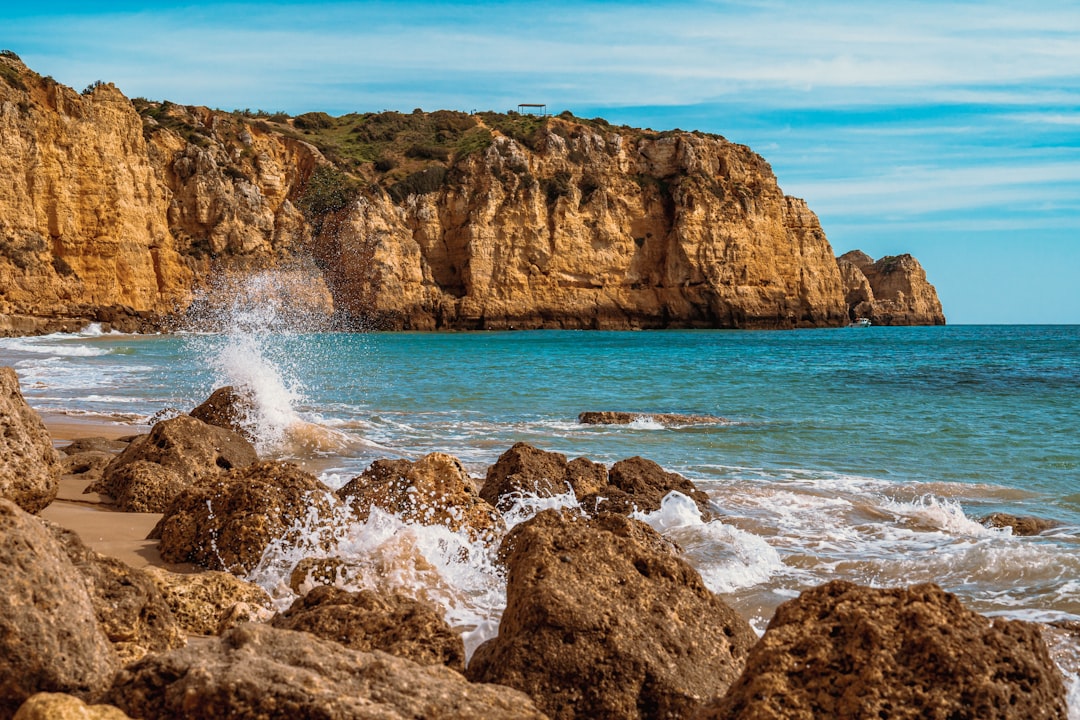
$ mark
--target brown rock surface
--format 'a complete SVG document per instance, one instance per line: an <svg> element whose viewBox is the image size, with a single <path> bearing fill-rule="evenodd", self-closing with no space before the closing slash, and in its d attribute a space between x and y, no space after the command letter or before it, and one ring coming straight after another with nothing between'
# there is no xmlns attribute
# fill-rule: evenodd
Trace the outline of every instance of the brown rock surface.
<svg viewBox="0 0 1080 720"><path fill-rule="evenodd" d="M385 595L366 590L351 592L321 584L294 602L292 606L272 619L271 626L285 629L303 631L359 651L378 650L411 660L421 665L442 664L461 672L465 670L465 648L461 636L453 631L433 605L395 593Z"/></svg>
<svg viewBox="0 0 1080 720"><path fill-rule="evenodd" d="M670 413L636 413L616 411L587 411L579 414L578 421L582 424L629 424L642 419L648 420L669 426L708 424L723 424L729 421L719 416Z"/></svg>
<svg viewBox="0 0 1080 720"><path fill-rule="evenodd" d="M868 318L876 325L945 325L945 318L935 288L928 282L925 271L917 260L908 254L884 257L876 262L866 254L856 250L841 255L837 260L843 284L849 319L854 320L858 317Z"/></svg>
<svg viewBox="0 0 1080 720"><path fill-rule="evenodd" d="M488 470L484 484L480 491L480 498L504 511L512 507L517 494L530 493L542 497L561 495L572 490L578 498L598 491L607 486L607 469L602 465L581 457L569 464L563 454L540 450L526 443L519 442L502 454Z"/></svg>
<svg viewBox="0 0 1080 720"><path fill-rule="evenodd" d="M245 621L267 620L273 616L271 597L260 587L223 571L207 571L190 574L173 573L161 568L149 567L145 570L159 590L177 622L184 632L190 635L216 635L235 624L234 619L246 617Z"/></svg>
<svg viewBox="0 0 1080 720"><path fill-rule="evenodd" d="M664 497L671 492L676 491L692 499L706 518L712 518L714 514L710 507L708 495L700 490L688 479L676 473L667 472L654 461L637 456L616 462L608 471L609 485L598 492L581 499L582 507L590 511L600 511L627 514L634 512L653 512L660 508Z"/></svg>
<svg viewBox="0 0 1080 720"><path fill-rule="evenodd" d="M508 567L507 603L497 637L478 647L467 672L471 680L509 685L527 692L544 712L554 718L686 718L701 702L723 693L741 672L747 651L757 638L747 623L706 588L697 572L672 552L659 550L666 544L649 526L610 513L594 520L548 510L511 530L504 542Z"/></svg>
<svg viewBox="0 0 1080 720"><path fill-rule="evenodd" d="M133 512L163 512L173 498L195 480L224 473L234 468L248 467L258 459L254 448L244 437L233 431L207 424L185 414L156 423L148 435L138 437L104 470L101 482L90 489L112 496L120 509Z"/></svg>
<svg viewBox="0 0 1080 720"><path fill-rule="evenodd" d="M150 652L162 651L183 645L185 636L159 589L145 571L131 567L117 559L99 554L86 546L75 532L51 524L47 525L84 580L100 625L122 664L138 659Z"/></svg>
<svg viewBox="0 0 1080 720"><path fill-rule="evenodd" d="M1060 526L1059 522L1053 520L1031 516L1018 516L1006 513L996 512L981 519L980 523L989 527L998 528L1012 527L1013 534L1017 536L1032 536L1037 535Z"/></svg>
<svg viewBox="0 0 1080 720"><path fill-rule="evenodd" d="M337 500L331 491L313 476L290 463L265 461L215 477L204 477L179 494L167 508L150 536L161 540L159 547L162 558L169 562L192 562L210 569L245 574L254 568L271 542L301 531L311 512L323 517L331 516Z"/></svg>
<svg viewBox="0 0 1080 720"><path fill-rule="evenodd" d="M231 386L224 386L213 391L209 398L191 411L189 415L210 425L227 429L249 438L245 423L251 411L251 399L238 392Z"/></svg>
<svg viewBox="0 0 1080 720"><path fill-rule="evenodd" d="M442 525L455 532L466 531L472 539L494 541L505 529L504 521L494 508L477 494L472 480L458 459L445 453L436 452L427 455L414 462L403 460L376 460L362 475L355 478L337 491L338 496L348 502L360 519L365 519L372 507L378 507L407 521L425 525Z"/></svg>
<svg viewBox="0 0 1080 720"><path fill-rule="evenodd" d="M12 368L0 367L0 498L10 499L28 512L37 513L56 498L61 470L50 436L38 414L26 404L21 392L17 374Z"/></svg>
<svg viewBox="0 0 1080 720"><path fill-rule="evenodd" d="M247 623L219 637L164 654L148 657L121 670L106 700L135 717L226 719L235 720L276 717L373 720L487 720L491 718L540 720L544 717L525 695L509 688L468 683L460 674L441 665L423 666L382 652L364 653L302 633Z"/></svg>
<svg viewBox="0 0 1080 720"><path fill-rule="evenodd" d="M948 718L958 720L1067 718L1064 685L1035 624L985 617L965 608L958 599L930 583L905 589L871 589L838 580L807 591L778 608L762 640L751 649L744 672L725 697L696 717L730 720L837 717L852 718Z"/></svg>
<svg viewBox="0 0 1080 720"><path fill-rule="evenodd" d="M109 686L118 659L98 622L94 602L81 574L43 521L27 513L8 500L0 499L0 609L0 716L10 717L28 697L39 692L69 693L90 701Z"/></svg>
<svg viewBox="0 0 1080 720"><path fill-rule="evenodd" d="M89 705L77 697L62 693L39 693L30 697L15 714L13 720L131 720L130 716L114 706L108 705Z"/></svg>

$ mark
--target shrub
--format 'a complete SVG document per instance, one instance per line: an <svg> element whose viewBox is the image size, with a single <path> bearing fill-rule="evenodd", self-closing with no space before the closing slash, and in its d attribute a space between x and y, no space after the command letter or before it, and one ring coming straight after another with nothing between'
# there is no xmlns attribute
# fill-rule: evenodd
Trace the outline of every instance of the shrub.
<svg viewBox="0 0 1080 720"><path fill-rule="evenodd" d="M315 130L331 128L334 124L333 118L325 112L310 112L297 116L294 120L294 125L298 128L304 130Z"/></svg>
<svg viewBox="0 0 1080 720"><path fill-rule="evenodd" d="M309 220L317 224L326 214L343 209L359 195L359 186L353 178L331 165L323 165L316 168L308 179L297 201L297 206Z"/></svg>

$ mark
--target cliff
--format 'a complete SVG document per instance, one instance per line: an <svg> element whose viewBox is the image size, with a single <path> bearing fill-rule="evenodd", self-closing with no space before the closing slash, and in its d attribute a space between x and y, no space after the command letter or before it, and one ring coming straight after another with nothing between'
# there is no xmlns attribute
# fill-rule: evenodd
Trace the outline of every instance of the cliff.
<svg viewBox="0 0 1080 720"><path fill-rule="evenodd" d="M936 290L927 280L925 271L917 260L908 254L884 257L876 261L861 251L855 250L838 257L837 262L845 288L845 299L850 319L865 317L876 325L945 325L945 319Z"/></svg>
<svg viewBox="0 0 1080 720"><path fill-rule="evenodd" d="M817 218L801 200L783 195L768 164L749 149L711 134L638 130L570 116L542 118L512 114L435 112L289 116L215 110L125 98L113 85L97 83L80 94L30 70L6 51L0 63L0 333L51 330L92 319L131 329L187 309L198 290L233 287L227 280L270 268L294 270L313 308L332 305L341 327L399 329L476 328L792 327L835 326L848 321L841 271Z"/></svg>

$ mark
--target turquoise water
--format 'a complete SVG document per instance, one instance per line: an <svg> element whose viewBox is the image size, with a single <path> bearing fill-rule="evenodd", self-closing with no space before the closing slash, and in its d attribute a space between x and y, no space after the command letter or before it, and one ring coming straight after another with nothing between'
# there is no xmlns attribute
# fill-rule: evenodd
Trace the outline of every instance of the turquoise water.
<svg viewBox="0 0 1080 720"><path fill-rule="evenodd" d="M299 458L315 466L329 485L338 487L378 457L416 457L438 449L458 456L477 479L514 441L609 463L637 454L690 477L709 493L722 520L705 524L676 499L648 521L677 540L710 585L761 629L777 604L804 589L836 577L881 586L934 580L982 612L1043 620L1080 618L1080 326L950 326L792 331L538 332L431 334L307 334L243 332L147 337L97 334L0 340L0 363L16 366L28 401L44 413L86 416L143 429L155 413L190 409L223 383L247 385L263 403L257 425L263 454ZM483 638L501 613L497 572L444 565L442 581L464 589L447 612ZM721 425L666 428L647 421L612 427L580 426L575 418L586 409L716 414L729 420ZM979 525L978 519L997 510L1052 519L1061 525L1040 537L1023 538ZM372 527L354 529L354 537L374 537Z"/></svg>

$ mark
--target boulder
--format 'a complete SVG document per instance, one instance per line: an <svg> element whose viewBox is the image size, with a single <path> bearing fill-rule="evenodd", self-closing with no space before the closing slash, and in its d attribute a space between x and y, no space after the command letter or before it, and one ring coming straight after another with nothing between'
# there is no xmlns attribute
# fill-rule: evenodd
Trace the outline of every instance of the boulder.
<svg viewBox="0 0 1080 720"><path fill-rule="evenodd" d="M998 512L982 518L979 522L987 527L998 528L1010 527L1015 536L1032 536L1037 535L1060 526L1059 522L1049 519L1030 516L1019 516Z"/></svg>
<svg viewBox="0 0 1080 720"><path fill-rule="evenodd" d="M697 716L699 720L712 719L736 720L832 717L863 718L1035 719L1067 717L1064 684L1035 625L1021 621L987 618L964 607L958 599L931 583L896 589L873 589L840 580L807 591L778 608L764 636L751 651L742 675L726 695Z"/></svg>
<svg viewBox="0 0 1080 720"><path fill-rule="evenodd" d="M580 500L582 507L591 510L629 514L633 512L653 512L661 508L662 500L671 492L676 491L692 499L701 511L705 520L713 518L715 514L711 508L707 494L697 488L691 481L676 473L667 472L658 464L650 460L637 456L616 462L609 470L609 486Z"/></svg>
<svg viewBox="0 0 1080 720"><path fill-rule="evenodd" d="M668 413L638 413L615 411L586 411L579 414L578 420L579 424L628 424L642 420L655 422L665 426L677 426L711 424L725 424L731 422L723 417L709 415Z"/></svg>
<svg viewBox="0 0 1080 720"><path fill-rule="evenodd" d="M303 633L251 623L230 630L223 635L167 653L146 658L121 670L105 699L134 717L169 719L201 718L238 720L277 717L336 719L404 720L416 718L435 720L540 719L544 717L525 695L509 688L468 683L460 674L441 665L424 666L381 652L362 652Z"/></svg>
<svg viewBox="0 0 1080 720"><path fill-rule="evenodd" d="M750 626L706 587L697 571L670 551L661 537L644 523L609 513L590 519L565 511L546 510L514 528L502 543L508 568L507 601L497 636L478 647L467 670L473 681L498 683L526 691L551 718L685 718L705 700L722 694L741 672L748 649L757 639Z"/></svg>
<svg viewBox="0 0 1080 720"><path fill-rule="evenodd" d="M180 493L165 510L162 518L148 536L152 539L160 539L159 551L166 562L191 562L210 569L246 574L254 568L271 542L279 538L298 539L304 524L311 516L330 517L338 503L331 490L313 476L290 463L265 461L215 477L204 477Z"/></svg>
<svg viewBox="0 0 1080 720"><path fill-rule="evenodd" d="M607 469L602 465L580 457L568 464L565 455L541 450L520 441L500 456L496 463L488 469L485 482L480 492L481 498L503 511L512 507L517 496L523 493L528 493L543 497L549 497L573 491L576 497L582 497L598 491L607 486Z"/></svg>
<svg viewBox="0 0 1080 720"><path fill-rule="evenodd" d="M321 584L295 601L290 608L274 617L270 624L275 627L308 632L324 639L334 641L353 649L365 651L379 650L411 660L421 665L442 664L461 672L465 670L465 651L462 637L453 631L434 605L399 594L381 594L368 590L353 592Z"/></svg>
<svg viewBox="0 0 1080 720"><path fill-rule="evenodd" d="M0 367L0 497L11 500L28 512L37 513L52 502L57 495L61 470L56 452L53 448L51 438L40 417L23 399L16 372L10 367Z"/></svg>
<svg viewBox="0 0 1080 720"><path fill-rule="evenodd" d="M13 720L131 720L130 716L114 706L108 705L89 705L77 697L62 693L39 693L30 697L15 714Z"/></svg>
<svg viewBox="0 0 1080 720"><path fill-rule="evenodd" d="M251 396L238 392L231 386L224 386L213 391L209 398L190 412L190 416L200 420L208 424L230 430L251 439L250 431L246 424L253 408Z"/></svg>
<svg viewBox="0 0 1080 720"><path fill-rule="evenodd" d="M427 455L414 462L403 460L377 460L366 470L337 491L338 496L347 501L360 519L366 519L372 507L378 507L407 521L428 526L442 525L454 532L465 532L473 540L493 541L505 531L505 523L494 507L478 496L472 480L458 459L445 453L436 452Z"/></svg>
<svg viewBox="0 0 1080 720"><path fill-rule="evenodd" d="M195 480L219 475L233 469L247 467L258 460L252 444L235 432L207 424L190 416L180 415L157 423L148 435L138 437L104 470L102 481L89 489L115 497L119 509L135 512L163 512L171 500Z"/></svg>
<svg viewBox="0 0 1080 720"><path fill-rule="evenodd" d="M116 456L111 453L96 451L88 451L72 454L61 454L59 461L61 475L80 475L84 481L96 483L101 480L104 470Z"/></svg>
<svg viewBox="0 0 1080 720"><path fill-rule="evenodd" d="M60 452L69 456L87 452L93 452L104 453L115 456L126 450L132 440L116 439L95 436L97 437L79 438L60 449Z"/></svg>
<svg viewBox="0 0 1080 720"><path fill-rule="evenodd" d="M159 590L180 627L187 635L216 635L240 622L269 620L273 615L272 600L263 588L223 571L207 571L191 574L174 573L160 568L150 567L146 571Z"/></svg>
<svg viewBox="0 0 1080 720"><path fill-rule="evenodd" d="M100 625L122 664L138 659L150 652L164 651L185 644L185 635L157 586L146 571L134 568L117 559L99 554L86 546L76 533L49 522L48 527L84 580Z"/></svg>
<svg viewBox="0 0 1080 720"><path fill-rule="evenodd" d="M11 717L27 698L39 692L70 693L89 701L108 688L117 665L117 657L98 621L93 601L82 576L44 522L24 511L11 501L0 499L0 609L0 717Z"/></svg>

